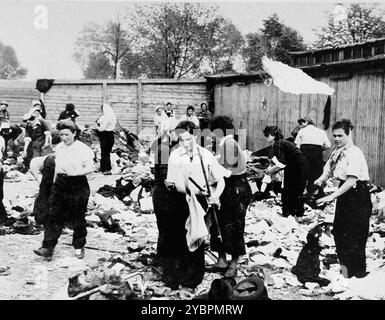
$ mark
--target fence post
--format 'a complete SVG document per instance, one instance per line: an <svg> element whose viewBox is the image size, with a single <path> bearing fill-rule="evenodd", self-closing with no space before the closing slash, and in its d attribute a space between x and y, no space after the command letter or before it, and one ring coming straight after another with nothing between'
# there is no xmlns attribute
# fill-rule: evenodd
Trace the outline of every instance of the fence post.
<svg viewBox="0 0 385 320"><path fill-rule="evenodd" d="M142 110L142 84L141 79L138 79L137 82L137 134L138 134L142 131L143 127Z"/></svg>
<svg viewBox="0 0 385 320"><path fill-rule="evenodd" d="M102 92L103 104L107 103L107 82L103 82L102 85Z"/></svg>

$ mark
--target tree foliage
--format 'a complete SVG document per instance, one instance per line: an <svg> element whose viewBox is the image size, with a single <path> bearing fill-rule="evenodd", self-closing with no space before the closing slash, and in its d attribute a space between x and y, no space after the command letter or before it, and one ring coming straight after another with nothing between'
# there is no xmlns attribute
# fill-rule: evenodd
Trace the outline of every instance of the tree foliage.
<svg viewBox="0 0 385 320"><path fill-rule="evenodd" d="M89 22L84 25L79 37L75 44L75 50L74 57L82 67L85 77L95 76L99 77L99 73L109 78L116 79L119 75L119 65L122 59L131 52L131 50L136 40L123 26L118 17L115 21L110 21L103 25L98 24L93 22ZM103 66L103 70L100 71L92 69L99 66Z"/></svg>
<svg viewBox="0 0 385 320"><path fill-rule="evenodd" d="M99 25L91 22L85 25L77 41L74 57L82 67L85 77L98 77L104 75L114 79L116 74L126 78L142 77L159 78L175 78L199 76L205 73L215 73L232 69L233 61L241 52L244 41L241 33L231 22L218 15L216 6L196 3L159 3L155 4L144 4L132 6L126 13L119 24L111 22L104 26ZM92 70L101 66L105 67L102 71ZM113 67L114 71L111 75L109 65ZM105 60L101 55L106 56Z"/></svg>
<svg viewBox="0 0 385 320"><path fill-rule="evenodd" d="M385 37L385 22L382 16L383 14L377 10L376 5L368 6L357 4L352 4L348 7L345 7L340 4L331 12L327 12L328 22L327 26L323 27L318 34L318 40L313 44L317 48L321 48L334 47L340 45L354 43L364 42L370 39Z"/></svg>
<svg viewBox="0 0 385 320"><path fill-rule="evenodd" d="M305 50L306 46L301 35L295 30L290 27L283 24L276 13L275 13L263 21L263 28L260 29L260 32L250 33L246 35L246 46L243 52L247 68L248 71L261 69L261 57L266 54L271 58L278 61L289 64L290 62L290 56L289 52L296 51Z"/></svg>
<svg viewBox="0 0 385 320"><path fill-rule="evenodd" d="M210 73L217 73L229 71L233 71L233 60L242 53L242 51L245 42L241 33L231 21L227 20L222 17L218 16L211 22L206 25L206 30L202 36L201 39L202 46L205 47L206 54L205 59L207 62L208 68L205 70Z"/></svg>
<svg viewBox="0 0 385 320"><path fill-rule="evenodd" d="M129 23L131 28L138 36L141 40L136 51L146 64L146 66L142 65L141 70L146 70L146 74L150 77L178 78L198 74L202 60L206 55L208 48L205 42L205 33L216 12L216 7L203 4L179 3L161 3L159 4L151 4L136 6L129 16ZM128 70L123 70L126 74Z"/></svg>
<svg viewBox="0 0 385 320"><path fill-rule="evenodd" d="M25 77L27 73L27 69L20 66L19 62L16 55L15 50L11 46L3 45L0 41L0 79L20 79Z"/></svg>
<svg viewBox="0 0 385 320"><path fill-rule="evenodd" d="M84 71L84 77L87 79L107 79L112 77L114 73L114 67L111 63L111 62L106 56L106 55L101 52L97 53L90 53L88 58L88 62L86 67Z"/></svg>

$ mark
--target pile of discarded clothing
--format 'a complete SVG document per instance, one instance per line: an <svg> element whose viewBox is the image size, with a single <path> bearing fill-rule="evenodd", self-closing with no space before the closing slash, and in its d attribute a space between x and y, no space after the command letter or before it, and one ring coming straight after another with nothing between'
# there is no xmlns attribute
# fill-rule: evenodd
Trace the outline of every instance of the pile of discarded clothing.
<svg viewBox="0 0 385 320"><path fill-rule="evenodd" d="M4 202L7 214L7 217L3 224L0 234L4 235L7 234L12 234L16 233L26 235L35 235L39 234L42 230L41 226L35 223L34 219L31 215L33 210L34 199L29 197L17 200L18 205L12 205L8 200L3 200Z"/></svg>

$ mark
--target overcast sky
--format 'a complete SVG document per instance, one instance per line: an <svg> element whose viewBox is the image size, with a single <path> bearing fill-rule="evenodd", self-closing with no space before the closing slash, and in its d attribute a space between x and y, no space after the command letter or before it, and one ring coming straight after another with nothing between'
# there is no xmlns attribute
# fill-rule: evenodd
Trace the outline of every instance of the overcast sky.
<svg viewBox="0 0 385 320"><path fill-rule="evenodd" d="M77 79L82 78L81 70L72 57L75 42L84 22L88 21L103 22L112 18L118 13L134 2L130 1L38 1L31 0L17 1L1 0L0 5L0 41L4 44L11 45L15 50L21 65L28 69L27 80L33 80L38 78ZM317 28L326 24L325 10L332 10L336 2L329 1L320 2L316 1L298 2L281 1L277 2L258 2L254 0L245 2L241 1L228 1L224 2L206 1L219 5L221 14L231 20L244 34L249 32L258 31L262 24L263 19L276 12L284 23L299 31L306 42L311 43L316 39L312 28ZM34 9L39 5L46 5L48 16L48 29L38 29L34 28L34 20L36 16Z"/></svg>

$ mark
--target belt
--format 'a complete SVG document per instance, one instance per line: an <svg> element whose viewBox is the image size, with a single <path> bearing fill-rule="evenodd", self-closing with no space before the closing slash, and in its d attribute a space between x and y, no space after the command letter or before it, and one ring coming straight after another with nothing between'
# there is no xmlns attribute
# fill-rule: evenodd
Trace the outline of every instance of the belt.
<svg viewBox="0 0 385 320"><path fill-rule="evenodd" d="M68 177L68 175L63 173L59 173L58 172L57 177Z"/></svg>

